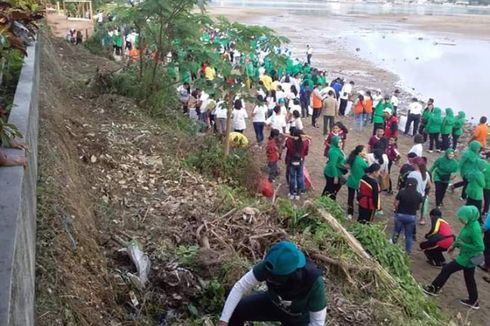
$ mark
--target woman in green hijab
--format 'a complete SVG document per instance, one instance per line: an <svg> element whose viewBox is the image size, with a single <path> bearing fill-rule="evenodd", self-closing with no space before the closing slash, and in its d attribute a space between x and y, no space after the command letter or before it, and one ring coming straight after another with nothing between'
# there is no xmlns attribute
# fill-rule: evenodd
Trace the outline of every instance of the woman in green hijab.
<svg viewBox="0 0 490 326"><path fill-rule="evenodd" d="M345 166L345 155L342 150L342 139L338 136L333 137L331 142L330 147L328 154L328 161L324 169L324 175L326 179L326 185L323 191L322 196L327 196L334 200L335 200L337 194L345 180L344 175L346 171Z"/></svg>
<svg viewBox="0 0 490 326"><path fill-rule="evenodd" d="M439 135L441 132L442 123L441 110L440 108L436 107L429 116L427 123L426 130L429 135L430 142L429 147L429 152L432 153L435 146L438 151L440 148L439 139Z"/></svg>
<svg viewBox="0 0 490 326"><path fill-rule="evenodd" d="M459 137L463 134L463 128L465 121L465 114L463 111L459 111L457 116L455 119L452 132L452 147L455 151L456 150Z"/></svg>
<svg viewBox="0 0 490 326"><path fill-rule="evenodd" d="M441 131L442 142L441 143L441 150L446 151L449 147L450 149L450 136L452 133L453 128L455 120L453 110L450 108L446 108L445 112L446 114L442 122Z"/></svg>
<svg viewBox="0 0 490 326"><path fill-rule="evenodd" d="M453 173L457 172L458 168L458 163L456 159L455 160L454 150L448 148L445 153L436 160L430 169L435 185L435 193L436 205L439 209L443 202L444 197Z"/></svg>

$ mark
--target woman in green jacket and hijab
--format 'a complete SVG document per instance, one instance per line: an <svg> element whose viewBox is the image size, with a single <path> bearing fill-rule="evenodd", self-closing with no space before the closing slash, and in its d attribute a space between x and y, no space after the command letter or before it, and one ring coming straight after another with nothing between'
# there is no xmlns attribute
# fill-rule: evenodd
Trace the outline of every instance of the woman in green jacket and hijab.
<svg viewBox="0 0 490 326"><path fill-rule="evenodd" d="M447 149L444 154L437 159L432 166L429 171L431 172L433 180L435 184L435 193L436 207L440 208L443 202L444 197L453 173L457 172L458 168L458 163L456 159L455 160L454 150L450 149Z"/></svg>
<svg viewBox="0 0 490 326"><path fill-rule="evenodd" d="M367 160L367 148L363 145L358 145L349 155L346 162L350 167L350 171L349 175L347 179L348 195L348 207L347 212L349 220L352 219L354 212L354 201L355 195L359 187L361 178L365 175L365 169L369 166Z"/></svg>
<svg viewBox="0 0 490 326"><path fill-rule="evenodd" d="M460 252L453 261L445 265L437 277L430 285L424 286L424 292L429 295L435 296L439 295L441 289L452 274L463 269L465 282L469 297L470 298L461 300L460 303L473 309L479 309L477 286L474 278L475 272L475 268L483 254L484 246L482 235L482 230L478 220L480 213L476 207L472 206L462 206L456 213L457 218L464 225L453 245L449 248L448 253L452 252L455 248L459 248Z"/></svg>
<svg viewBox="0 0 490 326"><path fill-rule="evenodd" d="M465 121L465 114L463 111L459 111L457 117L456 117L453 125L452 136L452 147L455 151L456 150L459 137L463 134L463 128Z"/></svg>
<svg viewBox="0 0 490 326"><path fill-rule="evenodd" d="M463 187L461 198L463 200L467 198L466 191L467 183L468 185L467 175L471 170L478 167L478 163L480 159L479 154L482 146L479 142L475 140L476 141L471 141L467 149L463 153L460 159L459 164L459 171L461 178L462 176L462 181L456 183L451 186L451 191L454 191L455 188Z"/></svg>
<svg viewBox="0 0 490 326"><path fill-rule="evenodd" d="M441 109L436 107L429 116L427 123L426 130L429 135L430 144L429 147L429 152L433 153L434 147L438 150L440 150L439 138L439 134L441 133L442 122Z"/></svg>
<svg viewBox="0 0 490 326"><path fill-rule="evenodd" d="M449 147L450 149L450 136L452 133L453 128L455 120L453 110L450 108L446 108L445 112L446 114L443 120L442 119L441 134L442 139L441 146L441 150L446 151Z"/></svg>
<svg viewBox="0 0 490 326"><path fill-rule="evenodd" d="M322 196L327 196L334 200L343 183L342 180L345 180L343 175L344 175L346 171L345 166L345 155L342 150L342 139L338 136L333 137L331 142L330 147L328 154L328 161L324 169L324 175L326 179L326 185L323 191Z"/></svg>
<svg viewBox="0 0 490 326"><path fill-rule="evenodd" d="M480 213L482 211L483 203L483 197L485 185L485 177L484 172L486 168L486 162L479 158L477 162L465 176L468 183L466 189L466 196L467 198L466 205L471 205L475 206ZM479 222L482 222L481 217Z"/></svg>

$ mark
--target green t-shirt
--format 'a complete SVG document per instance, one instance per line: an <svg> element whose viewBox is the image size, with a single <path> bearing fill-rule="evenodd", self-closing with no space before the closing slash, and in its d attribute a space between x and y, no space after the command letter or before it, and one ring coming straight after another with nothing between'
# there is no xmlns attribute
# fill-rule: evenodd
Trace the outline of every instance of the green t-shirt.
<svg viewBox="0 0 490 326"><path fill-rule="evenodd" d="M273 303L280 309L293 317L297 317L298 322L305 323L302 325L307 325L309 321L309 312L315 312L323 310L326 307L327 303L326 293L324 281L318 269L311 262L307 262L306 271L305 275L301 281L301 284L294 284L301 289L300 294L296 297L284 299L275 291L273 287L268 284L268 293ZM269 273L265 267L265 262L263 261L254 266L253 271L255 278L261 282L267 282L269 275Z"/></svg>

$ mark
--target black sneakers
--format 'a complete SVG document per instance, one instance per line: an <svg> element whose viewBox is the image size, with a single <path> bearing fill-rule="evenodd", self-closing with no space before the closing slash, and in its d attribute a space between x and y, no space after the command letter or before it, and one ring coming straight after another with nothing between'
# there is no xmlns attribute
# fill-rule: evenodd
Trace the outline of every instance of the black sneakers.
<svg viewBox="0 0 490 326"><path fill-rule="evenodd" d="M423 286L422 288L425 294L432 296L438 296L439 294L439 290L437 288L430 284L430 285Z"/></svg>
<svg viewBox="0 0 490 326"><path fill-rule="evenodd" d="M473 303L468 300L460 300L460 303L474 310L476 310L480 309L480 306L478 301L477 301Z"/></svg>

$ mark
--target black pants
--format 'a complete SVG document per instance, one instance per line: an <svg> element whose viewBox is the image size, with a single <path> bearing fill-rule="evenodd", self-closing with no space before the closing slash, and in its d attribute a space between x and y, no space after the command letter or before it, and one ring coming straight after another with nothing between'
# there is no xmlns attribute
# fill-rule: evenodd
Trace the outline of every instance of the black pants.
<svg viewBox="0 0 490 326"><path fill-rule="evenodd" d="M458 140L460 136L459 135L455 135L453 132L452 137L452 149L455 150L456 150L458 142Z"/></svg>
<svg viewBox="0 0 490 326"><path fill-rule="evenodd" d="M425 129L425 125L422 123L419 128L418 133L422 135L424 140L424 143L427 142L428 135Z"/></svg>
<svg viewBox="0 0 490 326"><path fill-rule="evenodd" d="M348 201L347 205L348 207L347 212L349 215L353 215L354 213L354 203L355 195L357 190L350 187L348 187Z"/></svg>
<svg viewBox="0 0 490 326"><path fill-rule="evenodd" d="M345 116L345 112L348 101L347 99L340 99L339 110L339 115L341 116Z"/></svg>
<svg viewBox="0 0 490 326"><path fill-rule="evenodd" d="M371 209L364 208L360 206L358 206L358 210L359 214L357 221L360 223L364 223L364 224L372 222L374 218L375 212L375 210Z"/></svg>
<svg viewBox="0 0 490 326"><path fill-rule="evenodd" d="M304 102L301 102L302 118L308 117L309 115L308 108L308 104Z"/></svg>
<svg viewBox="0 0 490 326"><path fill-rule="evenodd" d="M467 179L463 177L463 180L452 185L454 189L461 187L463 187L461 195L461 198L466 199L467 195L466 194L466 188L468 183Z"/></svg>
<svg viewBox="0 0 490 326"><path fill-rule="evenodd" d="M475 272L475 267L470 268L466 268L460 265L454 260L449 263L445 265L442 269L440 273L432 283L433 286L438 290L442 288L453 273L463 270L464 274L465 284L468 292L469 298L470 303L476 303L478 299L478 294L477 287L474 276Z"/></svg>
<svg viewBox="0 0 490 326"><path fill-rule="evenodd" d="M323 117L323 135L325 136L331 131L332 131L335 121L335 116L331 116L325 115Z"/></svg>
<svg viewBox="0 0 490 326"><path fill-rule="evenodd" d="M327 196L333 200L336 200L336 196L342 185L337 181L337 183L335 183L336 179L339 179L337 178L336 178L325 176L326 180L326 184L324 189L322 193L322 196Z"/></svg>
<svg viewBox="0 0 490 326"><path fill-rule="evenodd" d="M441 149L442 150L444 151L450 148L450 137L449 139L450 134L443 134L441 135L442 139L441 146L440 145Z"/></svg>
<svg viewBox="0 0 490 326"><path fill-rule="evenodd" d="M307 54L307 59L308 65L311 65L311 62L312 54Z"/></svg>
<svg viewBox="0 0 490 326"><path fill-rule="evenodd" d="M435 146L435 149L439 149L440 148L439 143L439 133L430 133L429 136L430 143L429 148L429 150L433 150Z"/></svg>
<svg viewBox="0 0 490 326"><path fill-rule="evenodd" d="M265 293L259 293L243 297L235 309L229 322L229 326L243 326L248 321L275 321L279 322L284 326L305 326L309 323L304 321L305 317L301 314L293 316L277 307L271 300L269 294Z"/></svg>
<svg viewBox="0 0 490 326"><path fill-rule="evenodd" d="M485 263L486 267L489 268L490 266L490 230L484 233L484 239L485 251L484 249Z"/></svg>
<svg viewBox="0 0 490 326"><path fill-rule="evenodd" d="M384 123L374 123L373 129L373 133L371 134L375 135L376 134L376 130L379 129L384 129Z"/></svg>
<svg viewBox="0 0 490 326"><path fill-rule="evenodd" d="M317 109L319 108L313 108L312 119L312 126L316 127L317 125L317 120L321 113L321 108Z"/></svg>
<svg viewBox="0 0 490 326"><path fill-rule="evenodd" d="M485 215L489 212L490 204L490 189L484 189L484 202L483 207L482 214Z"/></svg>
<svg viewBox="0 0 490 326"><path fill-rule="evenodd" d="M435 191L436 207L440 207L442 205L443 201L445 195L449 184L445 182L442 182L438 181L436 182L435 183Z"/></svg>
<svg viewBox="0 0 490 326"><path fill-rule="evenodd" d="M437 248L427 249L423 251L428 260L433 262L437 265L441 265L445 263L446 261L443 252L447 251L447 250L442 248L436 247ZM422 247L423 242L419 245Z"/></svg>
<svg viewBox="0 0 490 326"><path fill-rule="evenodd" d="M421 115L419 114L409 114L407 118L407 121L404 134L408 134L409 133L412 122L413 122L413 130L412 135L418 134L417 133L421 117Z"/></svg>

